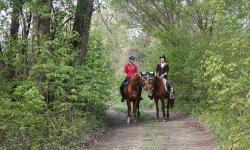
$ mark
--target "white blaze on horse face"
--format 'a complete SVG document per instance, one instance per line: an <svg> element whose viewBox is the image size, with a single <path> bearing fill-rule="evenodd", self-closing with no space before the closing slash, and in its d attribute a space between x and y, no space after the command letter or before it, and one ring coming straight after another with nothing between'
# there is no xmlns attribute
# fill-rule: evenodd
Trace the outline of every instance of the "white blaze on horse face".
<svg viewBox="0 0 250 150"><path fill-rule="evenodd" d="M145 81L144 91L145 89L145 91L152 90L153 89L152 80L153 79L149 79Z"/></svg>
<svg viewBox="0 0 250 150"><path fill-rule="evenodd" d="M145 80L145 86L144 84L143 88L146 92L148 89L148 80Z"/></svg>

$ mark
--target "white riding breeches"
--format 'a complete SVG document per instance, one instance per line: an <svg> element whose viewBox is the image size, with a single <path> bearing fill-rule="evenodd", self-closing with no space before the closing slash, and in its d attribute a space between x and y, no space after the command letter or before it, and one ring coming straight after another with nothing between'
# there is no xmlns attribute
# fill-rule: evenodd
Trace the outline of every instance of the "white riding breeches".
<svg viewBox="0 0 250 150"><path fill-rule="evenodd" d="M167 80L164 78L162 78L162 80L164 84L166 92L168 91L167 88Z"/></svg>

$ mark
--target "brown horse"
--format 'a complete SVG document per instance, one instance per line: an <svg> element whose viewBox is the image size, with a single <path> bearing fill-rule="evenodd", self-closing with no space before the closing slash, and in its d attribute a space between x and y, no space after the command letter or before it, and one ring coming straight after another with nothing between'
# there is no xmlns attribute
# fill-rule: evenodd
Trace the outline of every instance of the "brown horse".
<svg viewBox="0 0 250 150"><path fill-rule="evenodd" d="M140 115L139 108L139 102L140 104L139 96L139 92L137 88L137 85L139 85L143 86L145 83L144 79L141 76L137 75L134 78L130 79L127 85L124 90L124 97L127 101L128 112L127 115L127 121L128 125L130 123L131 111L131 102L133 102L133 113L135 120L134 119L135 123L137 121L137 117Z"/></svg>
<svg viewBox="0 0 250 150"><path fill-rule="evenodd" d="M157 121L159 121L159 111L158 100L162 101L161 102L162 110L164 121L166 121L165 105L165 101L163 100L167 99L167 118L169 118L169 108L173 108L174 103L174 99L170 99L169 95L166 91L164 84L162 80L159 76L153 76L153 75L149 73L150 78L149 78L148 82L150 86L153 91L152 95L155 101L156 107L157 114L156 112Z"/></svg>

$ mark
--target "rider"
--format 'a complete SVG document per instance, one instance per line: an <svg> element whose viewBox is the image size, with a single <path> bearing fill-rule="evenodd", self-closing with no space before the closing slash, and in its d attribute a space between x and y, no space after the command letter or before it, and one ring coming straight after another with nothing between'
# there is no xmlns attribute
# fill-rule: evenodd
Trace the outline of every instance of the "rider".
<svg viewBox="0 0 250 150"><path fill-rule="evenodd" d="M170 94L170 99L173 99L174 98L173 91L173 87L171 81L168 79L169 65L170 64L166 63L166 59L165 55L162 54L160 57L160 64L157 64L156 71L156 75L159 75L162 79L164 83L166 90L168 86L170 90L170 92L169 92ZM154 99L152 98L154 97L149 95L149 98L152 99Z"/></svg>
<svg viewBox="0 0 250 150"><path fill-rule="evenodd" d="M136 75L137 73L138 75L138 67L135 63L135 58L134 56L130 56L129 59L129 63L125 65L124 70L124 74L126 78L125 79L122 83L120 87L120 93L122 96L121 102L124 102L124 90L125 84L127 84L130 79L135 77ZM143 100L143 98L141 96L142 87L140 86L138 86L139 96L139 100Z"/></svg>

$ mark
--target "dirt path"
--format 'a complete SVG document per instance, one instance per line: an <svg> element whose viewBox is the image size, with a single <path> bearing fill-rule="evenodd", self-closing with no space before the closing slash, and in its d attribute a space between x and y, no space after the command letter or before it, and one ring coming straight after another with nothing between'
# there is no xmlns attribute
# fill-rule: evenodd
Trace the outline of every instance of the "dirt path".
<svg viewBox="0 0 250 150"><path fill-rule="evenodd" d="M136 124L133 123L129 125L126 124L126 115L123 113L119 113L111 111L107 113L108 132L95 142L96 143L87 149L92 150L166 150L164 149L171 150L216 150L216 139L207 128L199 123L193 118L178 114L171 114L170 119L166 122L161 121L157 123L154 118L154 112L145 112L150 116L146 119L141 120Z"/></svg>

